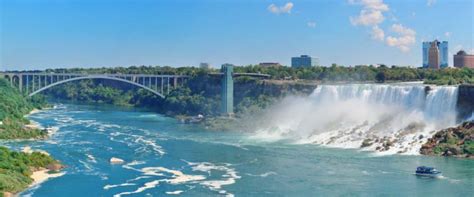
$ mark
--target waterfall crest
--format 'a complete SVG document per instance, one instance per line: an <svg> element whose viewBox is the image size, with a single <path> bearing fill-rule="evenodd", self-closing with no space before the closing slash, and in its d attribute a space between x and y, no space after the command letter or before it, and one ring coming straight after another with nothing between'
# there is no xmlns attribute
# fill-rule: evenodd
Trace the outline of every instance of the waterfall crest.
<svg viewBox="0 0 474 197"><path fill-rule="evenodd" d="M333 147L348 148L360 148L387 154L401 153L410 154L417 154L420 147L436 130L456 125L456 105L458 88L454 86L435 86L428 89L420 84L381 85L375 84L351 84L349 85L323 85L316 88L312 94L305 98L294 97L285 99L274 108L269 111L265 117L265 124L256 133L255 138L282 140L291 140L297 143L314 143Z"/></svg>

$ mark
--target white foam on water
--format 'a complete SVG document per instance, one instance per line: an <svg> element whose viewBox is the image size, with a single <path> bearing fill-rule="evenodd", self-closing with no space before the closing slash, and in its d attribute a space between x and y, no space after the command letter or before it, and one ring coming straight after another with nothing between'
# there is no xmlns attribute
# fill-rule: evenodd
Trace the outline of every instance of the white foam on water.
<svg viewBox="0 0 474 197"><path fill-rule="evenodd" d="M112 141L123 143L130 147L138 146L140 146L134 150L137 152L146 152L150 150L162 156L166 154L165 150L158 144L154 141L157 140L153 137L152 139L147 139L146 140L147 136L138 135L120 132L116 131L111 133L109 139Z"/></svg>
<svg viewBox="0 0 474 197"><path fill-rule="evenodd" d="M127 180L127 182L131 182L143 179L147 179L152 177L150 176L141 176L137 177L133 179Z"/></svg>
<svg viewBox="0 0 474 197"><path fill-rule="evenodd" d="M198 181L206 179L206 177L201 175L188 175L178 170L166 169L168 168L160 167L145 167L147 168L142 168L142 173L143 171L145 175L150 175L163 176L162 172L163 173L168 173L172 175L171 178L160 180L163 181L168 182L168 183L176 185L176 184L180 184L188 182Z"/></svg>
<svg viewBox="0 0 474 197"><path fill-rule="evenodd" d="M274 107L263 117L262 124L250 138L268 142L284 140L290 140L294 143L299 144L315 143L330 147L345 148L360 148L365 139L370 140L362 150L375 151L380 155L401 153L406 154L419 154L420 146L437 130L456 125L456 105L458 88L453 86L433 86L428 92L423 85L387 85L365 84L353 84L349 85L321 85L308 97L288 97Z"/></svg>
<svg viewBox="0 0 474 197"><path fill-rule="evenodd" d="M105 190L107 190L113 188L119 187L132 186L137 185L134 183L121 183L123 184L111 185L107 185L102 188Z"/></svg>
<svg viewBox="0 0 474 197"><path fill-rule="evenodd" d="M138 136L138 138L136 138L135 142L139 144L141 143L150 147L156 152L160 154L161 156L165 154L165 152L163 148L152 140L147 139L146 140L144 136Z"/></svg>
<svg viewBox="0 0 474 197"><path fill-rule="evenodd" d="M236 170L230 167L232 165L230 164L217 165L209 162L186 162L191 166L192 166L193 171L199 171L208 173L210 176L212 170L220 171L224 172L224 175L222 175L222 179L216 180L207 180L200 182L200 184L206 186L210 189L224 194L233 195L224 190L221 190L222 186L231 185L235 183L237 179L239 179L242 177L238 175Z"/></svg>
<svg viewBox="0 0 474 197"><path fill-rule="evenodd" d="M133 194L140 193L146 190L154 188L161 183L168 183L174 185L182 184L191 182L191 183L202 180L206 179L206 177L201 175L191 175L185 174L178 170L174 170L162 167L147 167L139 169L134 168L129 166L138 165L142 163L136 163L134 164L128 164L128 169L136 170L142 172L144 175L162 177L167 177L167 178L155 180L145 183L144 185L133 191L128 192L124 192L114 195L116 197L120 197L118 196ZM128 183L137 180L137 178L126 181Z"/></svg>
<svg viewBox="0 0 474 197"><path fill-rule="evenodd" d="M257 175L248 173L245 175L256 177L267 177L273 175L277 175L277 173L272 171L268 171L270 172L266 172L261 174L257 174Z"/></svg>
<svg viewBox="0 0 474 197"><path fill-rule="evenodd" d="M146 183L142 186L133 191L119 193L114 196L119 196L140 193L146 190L154 188L161 184L180 185L185 185L189 186L189 184L196 185L201 185L211 190L227 196L232 196L234 195L221 188L224 186L234 184L236 180L241 178L235 169L231 168L232 164L219 164L219 165L208 162L189 162L185 161L192 170L196 172L205 172L208 176L200 174L186 174L179 170L171 169L159 166L155 167L148 167L138 168L135 166L146 164L143 162L135 161L122 166L124 168L142 173L142 176L128 180L123 184L130 183L143 178L149 178L158 177L160 178ZM221 178L213 177L211 178L212 171L219 171L225 173L219 177ZM179 190L181 194L183 191ZM268 176L267 174L262 176Z"/></svg>
<svg viewBox="0 0 474 197"><path fill-rule="evenodd" d="M185 191L179 190L175 190L177 191L169 191L165 192L166 194L171 195L178 195L184 192Z"/></svg>
<svg viewBox="0 0 474 197"><path fill-rule="evenodd" d="M86 154L86 155L88 159L88 161L92 162L93 163L97 163L96 159L93 155L89 154Z"/></svg>
<svg viewBox="0 0 474 197"><path fill-rule="evenodd" d="M86 170L86 171L90 172L93 171L93 167L88 163L84 161L80 160L78 161L83 165Z"/></svg>
<svg viewBox="0 0 474 197"><path fill-rule="evenodd" d="M159 185L160 181L159 180L155 180L157 181L148 182L143 185L145 186L140 187L134 191L128 192L124 192L117 194L114 195L114 197L120 197L120 196L133 194L140 193L144 191L149 189L154 188L158 185Z"/></svg>

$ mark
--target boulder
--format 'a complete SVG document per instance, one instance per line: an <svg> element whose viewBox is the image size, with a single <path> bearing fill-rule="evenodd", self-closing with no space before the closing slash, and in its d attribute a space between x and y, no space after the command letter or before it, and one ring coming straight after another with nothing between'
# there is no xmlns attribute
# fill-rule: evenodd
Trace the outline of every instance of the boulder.
<svg viewBox="0 0 474 197"><path fill-rule="evenodd" d="M113 164L120 164L124 163L124 160L123 160L119 158L113 157L110 159L110 163Z"/></svg>
<svg viewBox="0 0 474 197"><path fill-rule="evenodd" d="M51 171L59 171L64 167L60 164L58 163L55 163L47 165L47 169Z"/></svg>

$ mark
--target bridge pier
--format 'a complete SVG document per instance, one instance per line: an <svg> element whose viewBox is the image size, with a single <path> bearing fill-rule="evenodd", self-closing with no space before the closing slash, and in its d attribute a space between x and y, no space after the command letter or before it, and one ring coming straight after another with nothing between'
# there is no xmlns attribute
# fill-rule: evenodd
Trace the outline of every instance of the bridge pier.
<svg viewBox="0 0 474 197"><path fill-rule="evenodd" d="M232 116L234 112L233 111L233 89L234 84L233 79L233 65L231 64L223 64L221 67L221 71L223 74L221 91L221 111L222 115L228 116Z"/></svg>
<svg viewBox="0 0 474 197"><path fill-rule="evenodd" d="M22 88L23 84L23 75L21 74L18 75L18 78L19 82L18 80L19 87L19 91L22 92L23 90L23 86Z"/></svg>

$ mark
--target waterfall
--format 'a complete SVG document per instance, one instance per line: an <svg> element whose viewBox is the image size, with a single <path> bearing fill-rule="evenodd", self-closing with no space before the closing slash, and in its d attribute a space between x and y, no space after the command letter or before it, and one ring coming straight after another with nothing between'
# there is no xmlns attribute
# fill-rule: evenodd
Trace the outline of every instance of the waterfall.
<svg viewBox="0 0 474 197"><path fill-rule="evenodd" d="M313 143L327 146L345 148L358 148L388 154L400 153L411 154L417 154L420 147L437 130L456 125L456 104L458 92L458 88L454 86L434 86L428 89L421 84L404 84L390 85L368 84L351 84L349 85L324 85L317 87L310 96L304 98L296 97L287 98L266 113L262 126L253 137L280 140L291 140L296 143Z"/></svg>

